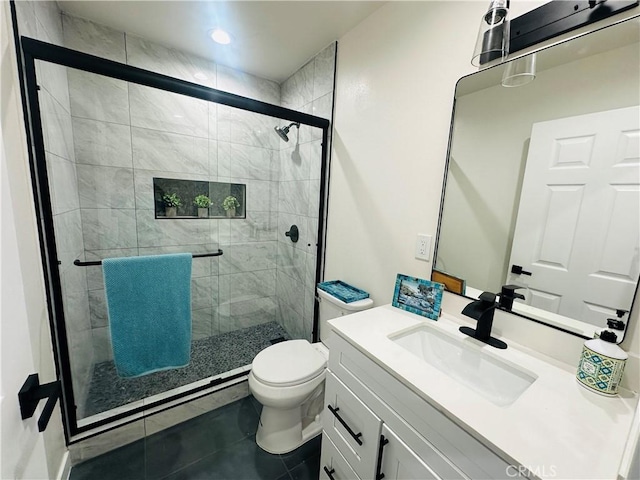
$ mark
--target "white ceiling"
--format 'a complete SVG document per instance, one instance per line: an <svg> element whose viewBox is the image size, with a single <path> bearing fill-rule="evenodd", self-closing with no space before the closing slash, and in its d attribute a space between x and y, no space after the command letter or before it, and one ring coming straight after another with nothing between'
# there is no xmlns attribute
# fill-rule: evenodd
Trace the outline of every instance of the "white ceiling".
<svg viewBox="0 0 640 480"><path fill-rule="evenodd" d="M282 82L322 49L343 35L384 3L380 1L199 1L131 1L71 0L59 2L61 9L68 14L84 18L123 31L137 35L164 45L210 59L218 63L275 81ZM232 35L232 43L225 46L215 44L209 37L209 32L216 27L223 28Z"/></svg>

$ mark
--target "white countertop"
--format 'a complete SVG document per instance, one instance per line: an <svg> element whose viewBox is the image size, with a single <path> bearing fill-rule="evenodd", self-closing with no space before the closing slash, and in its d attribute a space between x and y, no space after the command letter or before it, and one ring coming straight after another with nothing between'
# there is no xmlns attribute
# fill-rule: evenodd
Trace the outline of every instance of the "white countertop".
<svg viewBox="0 0 640 480"><path fill-rule="evenodd" d="M524 352L519 346L505 339L510 346L505 350L500 350L472 339L458 331L459 324L445 313L435 322L387 305L329 321L333 330L440 411L505 459L528 468L537 478L572 479L616 479L638 399L632 392L622 391L618 397L605 397L589 391L577 383L575 375ZM425 322L463 340L473 342L490 354L534 374L538 378L511 405L497 406L474 391L418 358L390 340L388 336Z"/></svg>

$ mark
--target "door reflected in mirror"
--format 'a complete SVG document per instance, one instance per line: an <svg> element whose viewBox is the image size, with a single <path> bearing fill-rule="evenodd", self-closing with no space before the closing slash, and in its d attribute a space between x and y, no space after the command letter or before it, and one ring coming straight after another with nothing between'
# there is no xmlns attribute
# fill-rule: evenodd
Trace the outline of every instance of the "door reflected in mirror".
<svg viewBox="0 0 640 480"><path fill-rule="evenodd" d="M456 88L455 108L434 270L459 278L465 285L464 295L475 298L483 291L500 292L502 285L511 284L523 287L517 291L526 297L515 301L512 308L514 312L588 339L607 326L607 319L617 319L617 310L630 310L637 288L640 265L640 79L640 20L634 18L536 53L536 80L517 88L502 88L504 64L461 78ZM621 342L625 331L614 330Z"/></svg>

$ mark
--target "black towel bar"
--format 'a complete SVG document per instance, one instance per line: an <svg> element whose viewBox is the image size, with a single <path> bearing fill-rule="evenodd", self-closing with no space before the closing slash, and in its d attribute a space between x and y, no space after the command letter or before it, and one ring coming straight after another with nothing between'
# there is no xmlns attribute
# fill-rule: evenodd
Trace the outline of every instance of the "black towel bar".
<svg viewBox="0 0 640 480"><path fill-rule="evenodd" d="M224 252L219 248L218 251L209 253L197 254L192 254L192 258L197 258L210 257L221 256ZM72 263L77 266L97 266L102 265L102 261L92 261L84 262L77 259Z"/></svg>

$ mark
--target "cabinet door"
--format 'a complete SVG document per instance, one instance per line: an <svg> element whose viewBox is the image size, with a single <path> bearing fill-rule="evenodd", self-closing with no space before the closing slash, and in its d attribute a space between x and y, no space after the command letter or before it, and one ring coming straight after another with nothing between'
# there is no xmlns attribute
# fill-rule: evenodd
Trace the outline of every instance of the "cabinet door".
<svg viewBox="0 0 640 480"><path fill-rule="evenodd" d="M373 479L377 455L378 442L380 433L381 420L340 381L332 373L327 372L325 388L325 407L322 418L323 429L343 456L361 479Z"/></svg>
<svg viewBox="0 0 640 480"><path fill-rule="evenodd" d="M320 474L319 479L324 480L360 480L348 463L340 453L329 437L325 434L323 434L322 443L322 450L320 464Z"/></svg>
<svg viewBox="0 0 640 480"><path fill-rule="evenodd" d="M403 442L385 425L383 425L380 440L382 460L380 463L379 470L374 478L377 479L383 478L386 480L441 480L441 478L425 463Z"/></svg>

